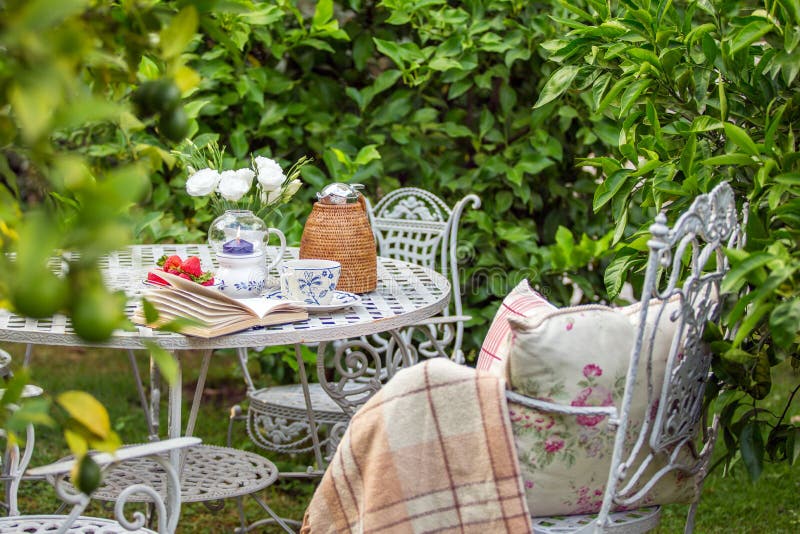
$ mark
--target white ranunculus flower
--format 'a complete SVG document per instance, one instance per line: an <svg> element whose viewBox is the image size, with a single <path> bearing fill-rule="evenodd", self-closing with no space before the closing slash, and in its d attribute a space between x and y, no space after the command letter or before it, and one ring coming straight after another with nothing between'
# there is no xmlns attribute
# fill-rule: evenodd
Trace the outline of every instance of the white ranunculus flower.
<svg viewBox="0 0 800 534"><path fill-rule="evenodd" d="M233 171L222 171L219 183L217 190L224 199L235 202L241 199L249 190L251 186L254 174L252 170L248 169L241 169Z"/></svg>
<svg viewBox="0 0 800 534"><path fill-rule="evenodd" d="M186 191L191 196L205 196L215 191L220 181L221 176L219 172L210 168L205 168L196 172L189 176L186 182Z"/></svg>
<svg viewBox="0 0 800 534"><path fill-rule="evenodd" d="M285 180L285 176L281 167L275 160L261 156L255 157L255 164L257 171L257 179L265 191L274 191L279 189Z"/></svg>

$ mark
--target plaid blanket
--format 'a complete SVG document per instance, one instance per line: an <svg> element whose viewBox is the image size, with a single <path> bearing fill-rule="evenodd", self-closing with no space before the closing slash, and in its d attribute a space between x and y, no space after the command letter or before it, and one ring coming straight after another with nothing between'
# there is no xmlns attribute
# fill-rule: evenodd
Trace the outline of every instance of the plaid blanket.
<svg viewBox="0 0 800 534"><path fill-rule="evenodd" d="M505 402L504 383L496 377L439 357L401 371L355 414L305 514L301 534L349 532L530 532L531 526Z"/></svg>

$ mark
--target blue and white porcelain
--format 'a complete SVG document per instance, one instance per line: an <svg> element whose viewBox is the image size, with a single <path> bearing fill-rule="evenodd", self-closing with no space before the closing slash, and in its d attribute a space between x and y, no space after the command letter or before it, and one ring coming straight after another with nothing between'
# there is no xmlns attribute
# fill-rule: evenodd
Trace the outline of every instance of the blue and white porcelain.
<svg viewBox="0 0 800 534"><path fill-rule="evenodd" d="M229 254L217 253L216 256L219 266L215 274L215 283L220 291L234 298L253 298L258 297L266 290L267 269L265 252L263 250L255 253L246 255L238 254Z"/></svg>
<svg viewBox="0 0 800 534"><path fill-rule="evenodd" d="M284 261L278 268L282 294L291 300L299 301L309 305L327 305L331 303L341 271L341 263L332 260L310 259Z"/></svg>
<svg viewBox="0 0 800 534"><path fill-rule="evenodd" d="M306 304L305 307L307 312L312 314L330 312L361 304L361 297L353 293L336 290L333 293L333 297L330 303L326 305L314 305ZM264 297L268 299L288 300L280 290L270 292Z"/></svg>

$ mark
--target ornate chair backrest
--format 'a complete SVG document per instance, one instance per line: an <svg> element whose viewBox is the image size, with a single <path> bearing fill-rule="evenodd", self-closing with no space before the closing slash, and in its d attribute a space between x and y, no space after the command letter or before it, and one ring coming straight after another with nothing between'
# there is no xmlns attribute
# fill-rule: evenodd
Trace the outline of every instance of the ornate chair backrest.
<svg viewBox="0 0 800 534"><path fill-rule="evenodd" d="M716 424L707 429L703 424L703 449L697 452L695 440L704 418L703 399L712 356L702 337L707 321L719 321L721 309L720 284L729 266L723 249L743 246L744 234L738 216L732 188L723 182L709 193L696 198L689 209L669 229L665 215L659 214L650 229L652 237L648 242L649 254L642 293L639 327L632 352L616 435L609 479L598 523L600 527L605 526L612 506L624 506L638 500L667 473L677 470L689 475L705 473L713 446ZM665 367L663 385L653 382L654 331L647 333L648 314L655 314L658 319L675 321L675 329ZM645 417L632 448L625 445L627 431L633 429L628 420L634 386L637 380L647 380L647 405L654 416ZM647 469L659 454L666 462L655 474L645 476ZM651 315L650 324L658 324Z"/></svg>
<svg viewBox="0 0 800 534"><path fill-rule="evenodd" d="M458 232L460 220L465 207L469 204L474 208L480 207L480 199L474 194L470 194L461 199L451 208L437 196L420 188L406 187L392 191L381 199L374 207L370 207L370 219L380 255L418 264L436 271L449 278L452 288L450 307L443 312L445 316L462 314L461 295L458 268L459 253L458 244ZM460 349L463 332L463 323L459 321L455 323L454 353Z"/></svg>

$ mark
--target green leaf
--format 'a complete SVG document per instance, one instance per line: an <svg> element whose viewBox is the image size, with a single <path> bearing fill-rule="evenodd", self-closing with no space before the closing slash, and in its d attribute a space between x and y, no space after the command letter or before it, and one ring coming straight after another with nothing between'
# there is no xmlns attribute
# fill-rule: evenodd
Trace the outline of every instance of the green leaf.
<svg viewBox="0 0 800 534"><path fill-rule="evenodd" d="M198 14L194 6L190 5L185 7L175 15L168 26L161 30L160 43L164 59L169 59L174 58L180 55L192 39L197 31L199 20Z"/></svg>
<svg viewBox="0 0 800 534"><path fill-rule="evenodd" d="M746 152L754 156L759 156L759 151L757 147L745 130L738 126L731 123L725 123L724 128L726 136L735 144L741 148Z"/></svg>
<svg viewBox="0 0 800 534"><path fill-rule="evenodd" d="M758 421L751 420L743 427L739 437L740 448L742 459L747 469L751 481L756 481L760 476L763 468L764 445Z"/></svg>
<svg viewBox="0 0 800 534"><path fill-rule="evenodd" d="M702 115L694 119L689 131L693 133L699 133L717 130L723 128L723 122L715 118L706 115Z"/></svg>
<svg viewBox="0 0 800 534"><path fill-rule="evenodd" d="M159 318L159 313L156 307L144 297L141 301L145 319L148 324L153 324L157 322Z"/></svg>
<svg viewBox="0 0 800 534"><path fill-rule="evenodd" d="M377 149L377 145L373 144L369 144L371 145L366 145L360 149L354 161L355 165L363 166L374 160L378 160L381 159L381 156Z"/></svg>
<svg viewBox="0 0 800 534"><path fill-rule="evenodd" d="M637 80L627 87L620 98L620 110L618 116L619 118L627 116L630 110L637 102L640 95L649 87L652 82L649 78L644 78Z"/></svg>
<svg viewBox="0 0 800 534"><path fill-rule="evenodd" d="M231 149L234 156L239 159L244 158L250 148L247 139L247 135L243 127L239 126L231 134L229 138Z"/></svg>
<svg viewBox="0 0 800 534"><path fill-rule="evenodd" d="M569 87L579 71L579 67L568 65L560 68L552 74L545 84L533 109L539 108L561 96Z"/></svg>
<svg viewBox="0 0 800 534"><path fill-rule="evenodd" d="M613 198L616 193L622 188L631 172L631 169L621 169L615 172L600 185L595 191L593 202L593 210L596 212L604 205Z"/></svg>
<svg viewBox="0 0 800 534"><path fill-rule="evenodd" d="M762 267L776 258L773 255L765 252L757 252L751 254L743 261L734 266L726 275L721 285L721 292L725 293L738 291L746 281L747 275L754 270Z"/></svg>
<svg viewBox="0 0 800 534"><path fill-rule="evenodd" d="M318 0L312 20L312 29L318 30L324 27L328 21L330 21L333 15L333 0Z"/></svg>
<svg viewBox="0 0 800 534"><path fill-rule="evenodd" d="M598 77L592 85L591 91L592 97L593 108L598 109L602 98L606 91L611 80L611 73L605 73Z"/></svg>
<svg viewBox="0 0 800 534"><path fill-rule="evenodd" d="M457 69L462 70L461 63L451 58L441 57L435 57L428 65L432 70L441 71L446 71L452 69Z"/></svg>
<svg viewBox="0 0 800 534"><path fill-rule="evenodd" d="M646 62L661 70L661 63L658 57L655 53L650 50L645 49L641 48L630 48L625 52L630 56L641 61Z"/></svg>
<svg viewBox="0 0 800 534"><path fill-rule="evenodd" d="M782 303L775 307L770 315L769 324L773 340L777 345L783 348L789 348L795 341L800 330L800 300L796 297L788 301Z"/></svg>
<svg viewBox="0 0 800 534"><path fill-rule="evenodd" d="M768 22L763 21L755 21L751 22L737 31L732 37L730 45L730 53L734 54L758 40L771 31L775 27Z"/></svg>
<svg viewBox="0 0 800 534"><path fill-rule="evenodd" d="M29 382L30 378L28 370L24 367L23 369L17 370L12 377L6 380L3 388L0 388L0 407L4 407L10 404L14 404L18 403L25 386Z"/></svg>
<svg viewBox="0 0 800 534"><path fill-rule="evenodd" d="M443 125L443 129L449 136L454 137L470 137L474 134L468 127L461 124L457 124L452 122L445 122Z"/></svg>
<svg viewBox="0 0 800 534"><path fill-rule="evenodd" d="M770 312L773 307L772 302L762 302L761 300L757 300L755 306L749 310L740 324L733 341L734 346L738 347L755 328L766 314Z"/></svg>
<svg viewBox="0 0 800 534"><path fill-rule="evenodd" d="M745 166L752 165L756 163L752 157L738 153L732 153L719 156L711 157L703 160L703 164L708 166L729 165Z"/></svg>
<svg viewBox="0 0 800 534"><path fill-rule="evenodd" d="M687 46L691 46L697 39L710 32L716 30L716 26L711 23L706 23L693 28L684 38L684 42Z"/></svg>
<svg viewBox="0 0 800 534"><path fill-rule="evenodd" d="M171 352L167 351L155 342L145 342L151 357L158 367L159 371L170 386L179 386L176 382L178 375L179 364Z"/></svg>
<svg viewBox="0 0 800 534"><path fill-rule="evenodd" d="M614 299L619 294L626 279L626 276L631 266L636 263L636 253L629 254L616 257L609 263L604 273L604 283L610 299Z"/></svg>
<svg viewBox="0 0 800 534"><path fill-rule="evenodd" d="M746 366L751 364L755 359L757 357L744 350L737 348L732 347L721 354L723 358L731 362Z"/></svg>

